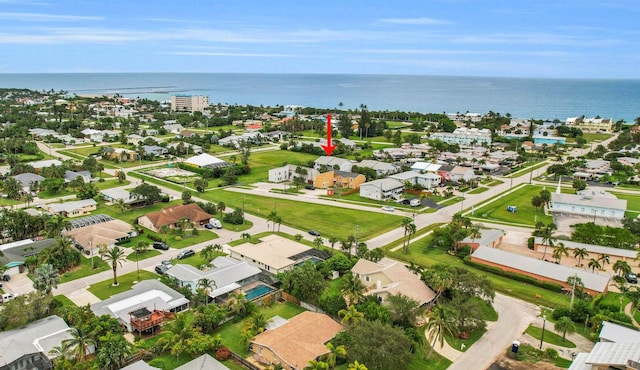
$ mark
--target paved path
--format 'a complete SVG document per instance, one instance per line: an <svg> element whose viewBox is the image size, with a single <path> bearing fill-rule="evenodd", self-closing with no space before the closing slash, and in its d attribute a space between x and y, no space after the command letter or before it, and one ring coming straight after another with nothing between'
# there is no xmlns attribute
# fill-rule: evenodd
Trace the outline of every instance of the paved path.
<svg viewBox="0 0 640 370"><path fill-rule="evenodd" d="M633 325L640 328L640 323L637 322L634 317L632 313L633 309L633 303L631 302L627 304L624 309L625 313L632 318L632 321Z"/></svg>
<svg viewBox="0 0 640 370"><path fill-rule="evenodd" d="M448 369L455 370L487 369L499 356L503 355L506 349L511 345L513 341L520 337L529 324L534 321L540 312L539 307L530 303L526 302L497 293L494 302L494 307L499 315L497 320L482 337L465 352L462 353Z"/></svg>
<svg viewBox="0 0 640 370"><path fill-rule="evenodd" d="M543 350L547 348L552 348L556 349L561 357L568 359L573 359L572 353L590 352L594 345L594 343L580 334L573 333L566 335L566 339L576 344L576 348L569 348L551 344L543 341L542 348ZM538 348L540 347L540 340L528 334L524 333L518 340L522 343L526 343ZM562 337L562 332L556 331L552 322L546 321L544 326L546 331L552 332ZM539 328L543 328L543 321L542 317L537 317L531 324Z"/></svg>

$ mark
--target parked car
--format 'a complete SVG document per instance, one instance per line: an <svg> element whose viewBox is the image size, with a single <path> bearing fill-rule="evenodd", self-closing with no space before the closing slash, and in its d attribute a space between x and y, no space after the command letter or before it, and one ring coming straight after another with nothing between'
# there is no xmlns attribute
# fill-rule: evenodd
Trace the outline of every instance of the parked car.
<svg viewBox="0 0 640 370"><path fill-rule="evenodd" d="M319 232L316 230L309 230L308 232L310 235L318 237L321 236L320 232Z"/></svg>
<svg viewBox="0 0 640 370"><path fill-rule="evenodd" d="M307 185L306 184L305 189L310 190L315 190L316 188L315 186L311 185Z"/></svg>
<svg viewBox="0 0 640 370"><path fill-rule="evenodd" d="M177 256L178 259L183 259L188 257L193 256L195 255L195 251L190 249L191 250L185 250L180 252Z"/></svg>
<svg viewBox="0 0 640 370"><path fill-rule="evenodd" d="M383 206L382 209L384 211L393 212L395 211L395 207L389 206Z"/></svg>
<svg viewBox="0 0 640 370"><path fill-rule="evenodd" d="M632 272L628 272L630 273L625 274L625 278L629 283L636 284L638 283L638 280L636 274Z"/></svg>
<svg viewBox="0 0 640 370"><path fill-rule="evenodd" d="M165 266L167 265L161 264L162 265L157 265L155 268L156 273L161 274L159 275L164 275L169 268L169 267Z"/></svg>
<svg viewBox="0 0 640 370"><path fill-rule="evenodd" d="M168 250L169 248L169 247L166 243L162 242L154 242L153 244L153 248L155 249Z"/></svg>
<svg viewBox="0 0 640 370"><path fill-rule="evenodd" d="M0 302L7 302L11 300L16 299L18 296L18 294L14 293L5 293L0 297L2 297L2 301Z"/></svg>
<svg viewBox="0 0 640 370"><path fill-rule="evenodd" d="M411 207L417 207L421 205L421 203L420 199L416 198L412 199L411 199L409 204L410 204Z"/></svg>
<svg viewBox="0 0 640 370"><path fill-rule="evenodd" d="M11 280L11 276L7 274L3 274L5 275L2 275L2 281L9 281Z"/></svg>
<svg viewBox="0 0 640 370"><path fill-rule="evenodd" d="M205 228L210 230L214 228L212 224L208 223L204 225Z"/></svg>
<svg viewBox="0 0 640 370"><path fill-rule="evenodd" d="M162 263L161 264L169 268L173 267L172 262L171 260L164 260L160 262Z"/></svg>
<svg viewBox="0 0 640 370"><path fill-rule="evenodd" d="M214 228L218 229L222 229L222 225L220 221L214 218L211 218L209 222L210 225Z"/></svg>

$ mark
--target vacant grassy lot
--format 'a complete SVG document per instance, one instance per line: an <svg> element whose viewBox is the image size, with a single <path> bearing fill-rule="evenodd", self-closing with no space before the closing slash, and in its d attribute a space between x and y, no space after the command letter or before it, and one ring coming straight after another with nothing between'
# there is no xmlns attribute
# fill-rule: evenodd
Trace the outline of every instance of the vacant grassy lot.
<svg viewBox="0 0 640 370"><path fill-rule="evenodd" d="M307 166L308 162L317 160L318 156L312 154L278 150L270 151L251 153L249 160L249 166L251 167L251 171L249 174L240 176L238 181L247 184L262 181L268 181L268 171L271 169L282 166L286 164L292 164L296 165Z"/></svg>
<svg viewBox="0 0 640 370"><path fill-rule="evenodd" d="M245 212L266 218L271 211L275 210L282 218L282 224L287 225L303 230L316 229L325 237L334 236L341 239L353 234L355 225L358 225L358 239L367 239L395 228L399 227L402 217L389 214L361 211L282 199L277 199L249 194L243 194L225 190L203 193L201 197L213 202L224 201L228 206L242 208L244 203Z"/></svg>
<svg viewBox="0 0 640 370"><path fill-rule="evenodd" d="M534 196L539 194L543 187L534 185L526 185L521 188L514 191L510 194L505 194L501 195L490 203L481 208L475 209L473 219L483 221L495 221L511 223L515 223L533 226L535 225L536 220L546 223L552 222L552 217L544 214L541 208L536 209L531 205L531 200ZM507 206L517 206L517 213L512 213L507 210ZM547 190L553 191L552 188Z"/></svg>
<svg viewBox="0 0 640 370"><path fill-rule="evenodd" d="M86 258L84 254L79 265L75 267L72 271L66 272L60 276L60 283L63 283L81 278L95 274L109 269L109 266L105 263L98 257L93 257L94 268L92 268L92 263L90 258Z"/></svg>
<svg viewBox="0 0 640 370"><path fill-rule="evenodd" d="M553 324L547 321L546 328L544 334L544 338L543 342L564 347L571 348L576 348L576 345L566 338L563 342L562 336L550 331L548 325L553 326ZM542 328L530 325L525 332L529 334L535 338L539 340L542 338Z"/></svg>
<svg viewBox="0 0 640 370"><path fill-rule="evenodd" d="M131 261L138 261L153 257L161 254L161 252L153 249L149 249L141 253L137 253L134 251L127 256L127 259Z"/></svg>
<svg viewBox="0 0 640 370"><path fill-rule="evenodd" d="M112 278L92 285L88 288L89 291L102 300L108 299L110 297L115 294L121 293L130 289L134 281L138 281L138 272L136 271L118 277L119 286L112 286L113 280ZM159 275L145 270L139 270L140 277L139 281L159 278Z"/></svg>

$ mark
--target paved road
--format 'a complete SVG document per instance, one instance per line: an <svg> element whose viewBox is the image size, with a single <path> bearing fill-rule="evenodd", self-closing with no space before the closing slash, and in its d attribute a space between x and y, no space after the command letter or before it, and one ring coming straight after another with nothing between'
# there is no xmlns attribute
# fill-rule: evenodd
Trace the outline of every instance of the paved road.
<svg viewBox="0 0 640 370"><path fill-rule="evenodd" d="M498 314L498 321L472 346L457 359L448 369L455 370L488 369L495 362L498 357L505 353L506 349L511 345L513 341L519 338L530 323L534 321L540 312L540 308L536 305L500 294L496 294L494 302L494 307Z"/></svg>

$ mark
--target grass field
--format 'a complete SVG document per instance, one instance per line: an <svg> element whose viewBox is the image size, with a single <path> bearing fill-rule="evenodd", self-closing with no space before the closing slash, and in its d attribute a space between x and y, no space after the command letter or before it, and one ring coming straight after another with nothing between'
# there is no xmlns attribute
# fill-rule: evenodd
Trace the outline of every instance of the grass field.
<svg viewBox="0 0 640 370"><path fill-rule="evenodd" d="M563 341L562 336L550 331L545 329L543 342L564 347L569 348L576 348L576 345L574 343L567 339ZM535 338L539 340L542 338L542 328L530 325L525 332L529 334ZM551 323L547 323L548 326Z"/></svg>
<svg viewBox="0 0 640 370"><path fill-rule="evenodd" d="M466 193L469 194L477 194L485 192L486 191L490 189L483 187L479 187L477 188L472 190Z"/></svg>
<svg viewBox="0 0 640 370"><path fill-rule="evenodd" d="M282 218L282 223L302 230L316 229L325 237L334 236L340 239L345 239L349 235L353 235L355 226L358 225L358 239L368 239L397 227L399 227L402 217L390 214L361 211L282 199L277 199L250 194L243 194L224 190L203 193L201 197L213 202L224 201L228 206L242 208L244 203L245 212L266 218L271 211L275 210Z"/></svg>
<svg viewBox="0 0 640 370"><path fill-rule="evenodd" d="M93 257L94 268L92 270L92 264L91 259L84 256L82 256L80 264L73 269L72 271L66 272L60 276L60 283L63 283L81 278L95 274L109 269L109 266L105 263L98 257Z"/></svg>
<svg viewBox="0 0 640 370"><path fill-rule="evenodd" d="M129 290L134 283L133 282L138 280L138 272L136 271L118 277L119 286L112 286L113 279L111 278L107 280L93 284L87 289L101 300L107 299L113 295ZM140 281L159 278L159 275L145 270L140 270Z"/></svg>
<svg viewBox="0 0 640 370"><path fill-rule="evenodd" d="M627 200L627 211L640 212L640 196L636 194L622 193L616 192L612 192L610 193L614 195L619 199Z"/></svg>
<svg viewBox="0 0 640 370"><path fill-rule="evenodd" d="M153 257L161 254L161 252L153 249L149 249L140 254L139 252L139 254L134 251L127 256L127 259L131 261L138 261Z"/></svg>
<svg viewBox="0 0 640 370"><path fill-rule="evenodd" d="M508 194L501 195L490 203L480 208L475 208L473 219L481 221L496 221L534 226L537 220L548 224L553 221L552 217L545 215L539 207L537 210L531 205L531 200L534 196L539 194L543 187L534 185L526 185ZM507 210L507 206L517 206L517 213L512 213Z"/></svg>

